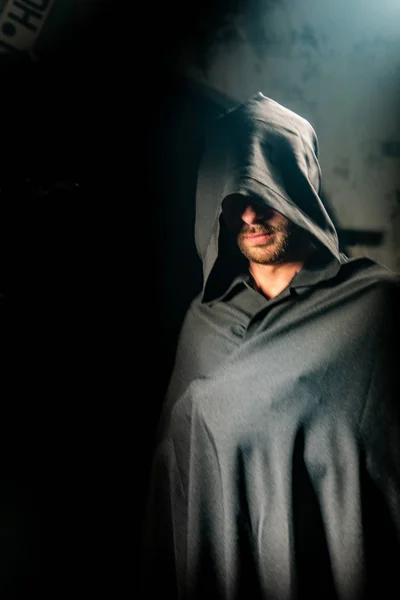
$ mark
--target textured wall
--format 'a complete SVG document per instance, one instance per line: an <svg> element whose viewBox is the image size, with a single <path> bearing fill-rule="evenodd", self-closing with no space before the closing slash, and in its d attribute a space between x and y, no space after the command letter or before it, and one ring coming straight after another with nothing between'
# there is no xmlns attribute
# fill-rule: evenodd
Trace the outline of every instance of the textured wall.
<svg viewBox="0 0 400 600"><path fill-rule="evenodd" d="M231 98L233 102L243 101L258 90L309 119L316 129L320 143L320 159L323 173L324 191L341 227L360 230L380 231L384 235L379 245L357 245L349 248L350 255L368 255L392 269L400 270L400 2L396 0L335 0L285 0L278 2L263 1L251 4L252 8L234 15L217 34L205 67L188 67L189 75Z"/></svg>

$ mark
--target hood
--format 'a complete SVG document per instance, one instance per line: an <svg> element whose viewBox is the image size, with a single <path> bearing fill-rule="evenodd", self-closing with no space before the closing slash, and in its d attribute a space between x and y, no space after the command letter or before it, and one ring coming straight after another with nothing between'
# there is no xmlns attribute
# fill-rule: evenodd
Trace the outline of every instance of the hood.
<svg viewBox="0 0 400 600"><path fill-rule="evenodd" d="M233 194L241 194L254 198L278 211L288 219L307 231L318 245L323 247L340 262L339 242L335 228L319 196L321 185L321 172L318 160L318 143L316 133L308 121L259 92L246 102L217 118L207 133L204 150L198 173L196 204L195 238L197 250L203 264L203 295L212 275L223 258L221 247L222 232L220 218L223 200ZM226 255L223 272L240 258L227 260Z"/></svg>

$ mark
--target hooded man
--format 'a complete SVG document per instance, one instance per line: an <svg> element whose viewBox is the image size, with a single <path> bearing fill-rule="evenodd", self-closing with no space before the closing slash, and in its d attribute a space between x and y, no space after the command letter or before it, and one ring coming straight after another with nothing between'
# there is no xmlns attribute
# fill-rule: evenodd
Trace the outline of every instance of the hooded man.
<svg viewBox="0 0 400 600"><path fill-rule="evenodd" d="M308 600L312 598L343 600L388 599L400 595L400 457L399 390L394 349L399 333L399 278L369 259L349 259L339 252L337 234L320 198L320 172L316 134L309 122L260 93L218 119L210 132L199 173L197 194L196 243L203 265L203 290L190 306L181 331L176 360L157 437L144 535L144 597L168 597L187 600Z"/></svg>

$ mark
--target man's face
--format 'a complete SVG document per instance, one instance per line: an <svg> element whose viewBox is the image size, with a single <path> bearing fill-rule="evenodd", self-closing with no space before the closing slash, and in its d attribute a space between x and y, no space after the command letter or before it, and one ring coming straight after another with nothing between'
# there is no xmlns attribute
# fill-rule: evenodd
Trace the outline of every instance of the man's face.
<svg viewBox="0 0 400 600"><path fill-rule="evenodd" d="M243 197L238 196L225 201L223 207L223 216L228 226L237 236L237 242L241 252L250 261L260 264L280 264L286 261L295 259L300 253L301 248L307 244L306 233L278 212L267 206L262 206Z"/></svg>

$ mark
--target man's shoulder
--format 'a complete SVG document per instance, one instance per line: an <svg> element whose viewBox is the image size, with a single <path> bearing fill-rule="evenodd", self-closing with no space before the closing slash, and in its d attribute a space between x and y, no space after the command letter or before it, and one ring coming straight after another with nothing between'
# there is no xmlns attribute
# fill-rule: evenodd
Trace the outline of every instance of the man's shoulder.
<svg viewBox="0 0 400 600"><path fill-rule="evenodd" d="M194 296L189 305L185 314L184 323L187 327L187 324L198 318L199 314L203 313L205 309L208 305L204 303L203 298L203 294L202 292Z"/></svg>

